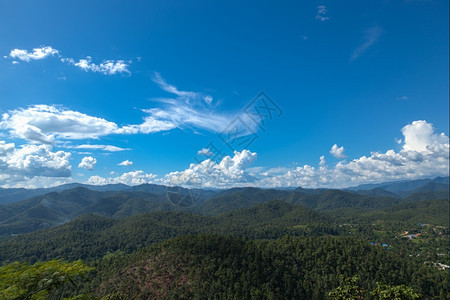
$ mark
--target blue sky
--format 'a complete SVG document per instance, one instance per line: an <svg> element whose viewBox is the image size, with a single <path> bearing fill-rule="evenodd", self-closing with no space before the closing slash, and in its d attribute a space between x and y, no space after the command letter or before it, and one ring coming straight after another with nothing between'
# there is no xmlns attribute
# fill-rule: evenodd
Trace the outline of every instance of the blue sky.
<svg viewBox="0 0 450 300"><path fill-rule="evenodd" d="M96 184L115 183L138 184L147 182L211 187L264 186L345 187L362 183L448 175L449 96L449 1L286 1L282 4L274 1L91 1L0 1L0 187L40 187L75 181ZM238 122L239 138L254 141L230 148L223 139ZM244 108L250 104L250 110L260 112L255 120ZM262 103L278 108L270 116ZM267 98L256 98L262 90Z"/></svg>

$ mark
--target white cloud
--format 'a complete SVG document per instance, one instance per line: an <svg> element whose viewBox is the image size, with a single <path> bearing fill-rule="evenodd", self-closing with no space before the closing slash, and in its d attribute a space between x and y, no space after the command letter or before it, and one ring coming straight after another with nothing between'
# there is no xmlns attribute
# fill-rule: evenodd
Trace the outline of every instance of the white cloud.
<svg viewBox="0 0 450 300"><path fill-rule="evenodd" d="M184 171L171 172L159 179L153 174L142 171L128 172L116 177L106 178L93 175L87 182L94 184L122 183L132 185L147 183L156 183L170 185L183 185L189 187L219 187L248 186L275 187L300 186L310 188L324 187L329 188L339 188L366 183L440 176L449 176L449 139L446 134L436 132L433 125L423 120L419 120L406 125L401 130L403 136L400 142L402 147L400 151L389 150L382 152L373 152L368 155L353 159L349 161L342 161L333 167L327 166L324 156L320 156L318 167L307 165L288 168L282 167L268 169L259 167L251 168L251 164L256 160L257 154L247 150L235 152L232 157L226 156L218 163L208 159L196 164L192 164ZM0 186L27 186L27 182L34 178L34 184L45 181L37 178L56 177L63 177L63 180L70 180L71 168L69 161L70 153L61 151L53 152L50 145L27 145L17 149L15 144L0 141ZM333 145L335 155L344 155L344 148ZM122 164L128 164L125 160Z"/></svg>
<svg viewBox="0 0 450 300"><path fill-rule="evenodd" d="M203 148L196 153L199 155L212 156L213 154L210 150L209 148Z"/></svg>
<svg viewBox="0 0 450 300"><path fill-rule="evenodd" d="M153 174L146 174L143 170L135 171L124 173L118 177L110 178L105 178L98 176L91 176L86 183L96 185L117 184L121 183L122 184L131 185L129 186L144 184L153 182L157 176Z"/></svg>
<svg viewBox="0 0 450 300"><path fill-rule="evenodd" d="M92 63L92 57L88 56L84 59L80 59L77 63L73 58L66 58L60 59L63 61L80 68L85 71L89 71L102 73L106 75L114 75L118 73L124 73L131 74L128 68L130 62L127 63L123 60L106 60L98 64Z"/></svg>
<svg viewBox="0 0 450 300"><path fill-rule="evenodd" d="M176 95L182 97L192 98L196 98L200 96L200 94L196 92L186 91L182 91L178 89L174 86L167 83L158 72L154 73L153 81L159 85L161 89L165 91Z"/></svg>
<svg viewBox="0 0 450 300"><path fill-rule="evenodd" d="M234 151L234 157L227 156L223 158L221 162L217 163L209 159L203 161L197 164L191 164L188 169L182 171L172 172L166 175L162 181L165 184L174 186L177 185L181 185L197 187L226 187L244 185L248 185L255 179L244 171L257 158L257 154L253 153L248 150L244 150L240 152Z"/></svg>
<svg viewBox="0 0 450 300"><path fill-rule="evenodd" d="M49 46L44 46L40 48L34 48L32 52L28 52L27 50L19 49L13 49L8 56L14 59L17 59L28 62L31 60L38 60L43 59L49 56L59 55L59 51Z"/></svg>
<svg viewBox="0 0 450 300"><path fill-rule="evenodd" d="M440 145L448 143L448 137L443 133L440 134L434 133L434 129L432 125L423 120L419 120L407 125L402 128L402 132L404 136L404 141L403 150L408 151L430 152L433 150L429 148L435 145Z"/></svg>
<svg viewBox="0 0 450 300"><path fill-rule="evenodd" d="M321 22L329 20L329 16L328 18L327 13L328 11L325 5L319 5L317 8L317 14L315 18L318 20L323 21Z"/></svg>
<svg viewBox="0 0 450 300"><path fill-rule="evenodd" d="M13 59L17 59L28 62L32 60L40 60L46 58L50 56L56 56L60 57L60 61L64 62L77 67L85 71L89 71L102 73L106 75L114 75L118 73L123 73L132 74L129 70L129 65L132 61L116 60L105 60L100 63L96 64L92 62L92 57L88 56L83 59L76 60L72 58L65 58L60 55L60 51L53 48L49 46L43 46L40 48L34 48L32 52L28 52L28 50L20 49L14 49L10 51L9 57ZM15 60L11 62L15 64L19 62Z"/></svg>
<svg viewBox="0 0 450 300"><path fill-rule="evenodd" d="M374 26L365 31L364 34L363 43L356 48L352 53L350 57L350 61L353 61L357 59L373 45L379 38L382 32L382 28L378 26Z"/></svg>
<svg viewBox="0 0 450 300"><path fill-rule="evenodd" d="M129 125L122 127L119 131L125 134L136 134L141 133L146 134L159 132L163 131L167 131L173 129L178 126L173 123L166 120L160 120L161 116L164 112L158 109L146 109L142 112L148 113L153 115L144 117L144 122L139 125Z"/></svg>
<svg viewBox="0 0 450 300"><path fill-rule="evenodd" d="M229 121L226 117L204 111L197 111L186 103L171 102L166 110L156 108L143 110L148 116L144 117L143 123L136 125L127 125L120 127L115 123L101 118L92 116L79 112L60 107L47 105L36 105L25 108L20 108L3 113L0 123L0 129L9 131L10 135L15 138L21 138L36 143L53 144L58 139L74 140L81 139L97 139L103 136L114 134L147 134L170 130L178 127L182 128L188 126L210 130L216 132L222 130ZM111 152L129 150L128 148L121 148L109 145L81 145L68 147L83 149L102 150Z"/></svg>
<svg viewBox="0 0 450 300"><path fill-rule="evenodd" d="M325 157L323 154L320 158L319 166L325 166L326 162Z"/></svg>
<svg viewBox="0 0 450 300"><path fill-rule="evenodd" d="M102 151L115 152L131 150L130 148L123 148L111 145L103 145L95 144L96 145L89 144L82 144L84 145L71 146L67 146L68 148L81 149L104 150Z"/></svg>
<svg viewBox="0 0 450 300"><path fill-rule="evenodd" d="M28 181L35 177L71 177L71 166L69 160L71 154L63 151L52 152L52 147L48 145L24 145L17 149L14 143L7 143L4 141L0 141L0 186L13 185L21 181Z"/></svg>
<svg viewBox="0 0 450 300"><path fill-rule="evenodd" d="M208 95L203 98L206 103L210 105L211 103L212 105L213 98L209 95Z"/></svg>
<svg viewBox="0 0 450 300"><path fill-rule="evenodd" d="M120 166L133 166L133 162L128 160L125 160L118 164Z"/></svg>
<svg viewBox="0 0 450 300"><path fill-rule="evenodd" d="M404 142L403 149L398 152L390 149L384 153L374 152L369 156L363 156L348 162L339 162L335 168L329 169L322 160L318 169L308 165L298 167L278 176L268 176L257 181L260 186L286 186L321 187L346 187L365 183L409 179L438 176L449 176L449 138L444 133L436 134L433 125L424 121L415 121L403 127Z"/></svg>
<svg viewBox="0 0 450 300"><path fill-rule="evenodd" d="M78 166L79 168L83 168L87 170L93 170L97 161L95 158L89 156L87 157L82 158L82 160L79 164Z"/></svg>
<svg viewBox="0 0 450 300"><path fill-rule="evenodd" d="M3 188L24 188L28 189L45 188L49 188L59 186L64 184L73 183L73 178L69 177L55 177L35 176L31 178L29 177L21 178L23 177L17 176L12 177L7 182L2 180L0 174L0 186Z"/></svg>
<svg viewBox="0 0 450 300"><path fill-rule="evenodd" d="M259 167L247 168L256 160L256 154L247 150L236 152L233 158L227 156L219 164L207 159L197 164L191 164L189 168L183 171L169 173L160 182L169 185L184 185L190 187L224 187L243 186L278 187L299 186L311 188L323 187L328 188L341 188L364 183L420 178L438 176L449 176L449 140L447 135L435 133L431 124L424 121L415 121L403 128L404 140L403 149L398 152L390 149L384 153L374 152L367 156L363 156L347 162L341 161L333 168L329 168L326 164L325 157L321 155L318 168L308 165L291 168L272 168L266 171ZM334 145L332 149L334 154L341 158L345 157L344 148Z"/></svg>
<svg viewBox="0 0 450 300"><path fill-rule="evenodd" d="M120 127L115 123L104 119L61 107L48 105L36 105L25 108L19 108L3 114L0 123L0 129L8 130L12 137L25 139L32 142L48 144L53 144L59 139L97 139L103 136L113 134L146 134L172 130L176 128L183 129L190 129L197 134L199 129L217 133L221 133L228 128L236 138L252 134L258 130L259 123L265 120L256 120L254 115L250 112L243 112L239 114L226 114L216 112L215 108L211 107L212 97L195 92L182 91L173 86L168 84L157 74L154 79L163 90L176 94L176 98L153 99L161 105L157 108L141 109L145 115L141 124L131 124ZM105 151L121 151L119 147L109 146L84 146L79 149L101 149ZM257 116L262 119L264 113Z"/></svg>
<svg viewBox="0 0 450 300"><path fill-rule="evenodd" d="M9 111L3 114L0 124L0 129L7 129L13 137L22 138L31 141L43 143L52 143L55 137L66 139L96 139L102 136L119 132L119 127L114 123L101 118L91 116L78 112L53 106L43 105L35 105L25 109L21 108Z"/></svg>
<svg viewBox="0 0 450 300"><path fill-rule="evenodd" d="M266 176L271 176L283 174L289 170L289 168L283 167L274 167L276 168L271 168L267 170L263 171L263 170L260 171L261 175ZM256 169L257 171L258 167L255 168L248 168L246 169L247 171L252 173L252 175L256 176L257 174L254 170Z"/></svg>
<svg viewBox="0 0 450 300"><path fill-rule="evenodd" d="M345 150L343 146L342 147L338 147L337 144L334 144L329 152L335 157L339 159L343 159L347 157L346 156L344 153Z"/></svg>
<svg viewBox="0 0 450 300"><path fill-rule="evenodd" d="M213 132L221 132L232 122L235 117L234 115L218 114L211 106L213 99L210 95L205 95L199 92L185 91L180 90L176 87L166 82L159 73L155 73L153 81L159 85L161 89L175 95L175 98L154 99L164 106L161 108L155 108L143 110L149 115L144 119L144 123L138 127L130 127L129 130L135 130L151 132L170 130L176 128L186 128L201 129Z"/></svg>
<svg viewBox="0 0 450 300"><path fill-rule="evenodd" d="M397 97L396 100L408 100L408 97L406 96L400 96L402 97Z"/></svg>

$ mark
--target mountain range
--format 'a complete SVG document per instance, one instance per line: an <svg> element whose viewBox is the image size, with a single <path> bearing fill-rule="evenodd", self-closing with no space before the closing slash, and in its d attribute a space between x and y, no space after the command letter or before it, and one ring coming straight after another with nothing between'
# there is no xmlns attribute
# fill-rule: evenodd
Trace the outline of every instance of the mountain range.
<svg viewBox="0 0 450 300"><path fill-rule="evenodd" d="M48 189L29 190L25 189L0 189L4 205L0 205L0 236L6 236L34 231L63 224L79 216L86 214L94 214L105 217L110 217L118 219L153 211L180 211L212 216L221 214L229 211L248 208L271 201L277 200L296 205L320 212L334 211L343 214L348 210L357 209L361 211L369 211L386 208L395 205L412 203L424 200L449 199L448 177L443 178L396 182L373 185L367 185L345 190L327 189L308 189L298 188L294 190L281 189L235 188L223 190L191 190L179 187L170 187L152 184L146 184L132 187L120 184L101 186L94 186L78 184L70 184ZM38 194L25 199L19 200L34 194Z"/></svg>

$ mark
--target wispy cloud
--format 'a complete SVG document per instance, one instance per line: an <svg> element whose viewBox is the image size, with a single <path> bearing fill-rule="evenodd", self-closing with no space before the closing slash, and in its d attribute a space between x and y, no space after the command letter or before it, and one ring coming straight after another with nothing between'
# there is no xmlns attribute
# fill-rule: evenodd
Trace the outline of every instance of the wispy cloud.
<svg viewBox="0 0 450 300"><path fill-rule="evenodd" d="M136 130L144 132L149 132L166 130L170 130L176 128L190 128L194 130L200 129L212 132L220 132L225 129L228 124L232 121L234 115L230 114L218 113L213 105L213 97L200 92L186 91L181 90L165 81L159 73L155 73L153 79L154 82L159 85L161 89L171 94L175 95L175 97L153 99L162 106L158 108L144 109L143 111L149 115L144 118L144 123L138 126L133 126L123 129Z"/></svg>
<svg viewBox="0 0 450 300"><path fill-rule="evenodd" d="M177 96L189 99L202 100L207 104L211 104L213 100L212 96L203 94L198 92L186 91L179 90L178 88L173 85L167 83L158 72L155 72L153 79L153 81L159 85L161 89Z"/></svg>
<svg viewBox="0 0 450 300"><path fill-rule="evenodd" d="M173 85L170 84L166 82L158 72L155 72L153 77L153 81L160 86L161 89L165 91L176 95L182 97L195 98L199 97L200 94L195 92L187 91L182 91L177 88Z"/></svg>
<svg viewBox="0 0 450 300"><path fill-rule="evenodd" d="M111 152L117 152L131 150L130 148L123 148L111 145L101 145L97 144L93 145L89 144L83 144L85 145L80 145L69 147L70 148L78 149L82 149L101 150Z"/></svg>
<svg viewBox="0 0 450 300"><path fill-rule="evenodd" d="M375 26L368 29L364 32L363 42L353 51L350 57L350 61L354 61L357 59L371 47L379 38L383 31L381 27L377 26Z"/></svg>
<svg viewBox="0 0 450 300"><path fill-rule="evenodd" d="M408 100L408 97L406 96L400 96L402 97L397 97L396 100Z"/></svg>
<svg viewBox="0 0 450 300"><path fill-rule="evenodd" d="M323 22L329 20L329 17L327 15L328 11L325 5L319 5L317 8L317 14L315 18L318 20Z"/></svg>

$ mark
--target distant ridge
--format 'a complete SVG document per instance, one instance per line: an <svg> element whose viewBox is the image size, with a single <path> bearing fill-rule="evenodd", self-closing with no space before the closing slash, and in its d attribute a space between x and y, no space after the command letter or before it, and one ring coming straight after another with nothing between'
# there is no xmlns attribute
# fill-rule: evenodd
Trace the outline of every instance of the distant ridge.
<svg viewBox="0 0 450 300"><path fill-rule="evenodd" d="M378 194L383 193L383 191L395 194L397 196L405 197L411 194L419 192L444 191L449 189L449 177L437 177L433 179L404 180L400 181L378 183L376 184L365 184L353 187L346 189L362 194L367 194L369 190L373 190L378 189Z"/></svg>

